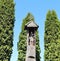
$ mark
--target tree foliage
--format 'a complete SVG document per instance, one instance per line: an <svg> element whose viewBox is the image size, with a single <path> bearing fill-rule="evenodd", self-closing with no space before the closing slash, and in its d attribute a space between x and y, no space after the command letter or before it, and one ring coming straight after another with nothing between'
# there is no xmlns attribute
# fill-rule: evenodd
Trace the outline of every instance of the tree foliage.
<svg viewBox="0 0 60 61"><path fill-rule="evenodd" d="M27 38L27 33L25 29L24 31L24 27L26 23L32 20L33 22L34 20L34 18L31 13L28 13L28 14L24 20L23 18L22 29L19 37L18 48L18 61L25 61L26 57L26 52L27 48L26 50L27 44L26 42ZM36 61L40 61L40 52L39 41L38 30L36 33Z"/></svg>
<svg viewBox="0 0 60 61"><path fill-rule="evenodd" d="M14 20L14 4L13 0L0 0L0 61L10 61L10 58L12 53L13 39L13 34Z"/></svg>
<svg viewBox="0 0 60 61"><path fill-rule="evenodd" d="M45 56L45 61L60 61L60 23L58 19L55 11L53 9L52 11L48 11L47 15L46 15L45 28L45 38L44 36L45 45L44 43L45 49L45 54L44 58Z"/></svg>

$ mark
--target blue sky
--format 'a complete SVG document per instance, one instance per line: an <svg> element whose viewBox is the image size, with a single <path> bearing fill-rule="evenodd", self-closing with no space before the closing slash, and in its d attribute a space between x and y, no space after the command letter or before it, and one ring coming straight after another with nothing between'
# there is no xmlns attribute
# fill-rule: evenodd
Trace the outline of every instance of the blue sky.
<svg viewBox="0 0 60 61"><path fill-rule="evenodd" d="M18 55L17 47L17 43L19 40L19 34L21 31L22 20L25 18L28 13L28 12L32 13L33 17L34 15L35 21L39 26L39 30L38 28L39 32L40 45L41 51L41 55L40 53L41 57L41 61L44 61L44 23L46 18L46 14L48 10L55 10L57 14L59 19L60 19L60 0L14 0L15 4L15 18L16 22L15 20L14 33L14 39L13 44L14 44L13 48L13 52L11 58L11 60L9 61L17 61Z"/></svg>

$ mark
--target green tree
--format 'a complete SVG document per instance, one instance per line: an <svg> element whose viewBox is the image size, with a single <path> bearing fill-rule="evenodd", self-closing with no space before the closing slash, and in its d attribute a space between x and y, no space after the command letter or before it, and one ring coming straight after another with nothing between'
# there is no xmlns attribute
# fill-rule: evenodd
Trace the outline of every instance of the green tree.
<svg viewBox="0 0 60 61"><path fill-rule="evenodd" d="M31 13L28 13L28 14L25 19L23 19L22 27L21 30L22 28L20 35L19 36L18 49L18 61L25 61L26 57L26 51L27 49L26 50L27 44L26 45L27 36L26 38L27 34L26 30L24 30L24 27L26 23L32 20L33 22L34 20L34 18ZM36 61L40 61L40 52L39 41L38 30L36 33Z"/></svg>
<svg viewBox="0 0 60 61"><path fill-rule="evenodd" d="M45 61L60 61L60 50L59 52L60 46L60 22L59 22L55 11L53 9L52 11L48 11L47 15L46 15L45 28L45 32L44 41L45 51L45 55L44 58L45 56Z"/></svg>
<svg viewBox="0 0 60 61"><path fill-rule="evenodd" d="M10 61L10 58L12 53L13 39L13 34L14 20L15 20L14 17L14 4L13 0L0 0L0 61Z"/></svg>

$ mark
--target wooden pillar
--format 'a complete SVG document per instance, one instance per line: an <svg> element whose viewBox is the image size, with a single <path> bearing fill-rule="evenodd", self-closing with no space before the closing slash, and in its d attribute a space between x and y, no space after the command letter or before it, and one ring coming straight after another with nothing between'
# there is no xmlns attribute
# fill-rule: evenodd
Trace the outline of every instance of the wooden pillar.
<svg viewBox="0 0 60 61"><path fill-rule="evenodd" d="M35 36L32 31L32 34L29 35L29 32L27 32L27 51L26 51L26 61L36 61L36 48L35 45L36 45L36 39L35 39ZM33 34L33 35L32 34Z"/></svg>
<svg viewBox="0 0 60 61"><path fill-rule="evenodd" d="M26 43L27 41L27 46L26 57L26 61L36 61L36 43L35 30L36 32L39 26L33 21L28 22L25 26L25 30L27 30L27 39Z"/></svg>

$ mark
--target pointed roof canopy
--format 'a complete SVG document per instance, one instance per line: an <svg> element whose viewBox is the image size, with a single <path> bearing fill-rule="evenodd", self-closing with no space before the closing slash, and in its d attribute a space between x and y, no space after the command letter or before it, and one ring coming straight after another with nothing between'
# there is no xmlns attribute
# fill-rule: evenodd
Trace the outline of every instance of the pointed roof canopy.
<svg viewBox="0 0 60 61"><path fill-rule="evenodd" d="M27 28L38 28L39 26L33 21L28 22L25 26L25 30Z"/></svg>

